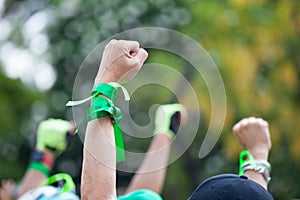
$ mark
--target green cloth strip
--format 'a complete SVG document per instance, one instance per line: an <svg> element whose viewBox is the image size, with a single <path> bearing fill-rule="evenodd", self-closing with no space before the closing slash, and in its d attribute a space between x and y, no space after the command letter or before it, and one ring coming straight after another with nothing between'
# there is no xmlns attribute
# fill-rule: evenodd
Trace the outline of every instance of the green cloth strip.
<svg viewBox="0 0 300 200"><path fill-rule="evenodd" d="M112 82L110 83L102 83L95 86L92 91L91 96L87 98L82 100L72 101L67 102L66 106L75 106L80 105L90 100L91 100L91 107L87 109L87 117L88 121L89 121L106 116L110 116L113 122L114 126L115 143L116 149L116 158L118 162L125 160L124 139L123 141L122 130L120 124L122 117L120 109L114 105L118 94L117 88L121 88L124 94L125 100L128 101L131 99L127 91L123 86L116 82ZM84 120L83 120L76 129L76 133L78 132L79 128ZM102 94L106 97L100 96L98 96Z"/></svg>
<svg viewBox="0 0 300 200"><path fill-rule="evenodd" d="M246 162L250 161L251 163L251 165L257 165L255 164L255 160L254 158L250 152L246 150L244 150L240 153L239 164L239 176L244 175L243 164Z"/></svg>
<svg viewBox="0 0 300 200"><path fill-rule="evenodd" d="M76 188L71 176L65 173L58 173L60 174L56 174L48 178L42 185L52 185L52 184L60 181L64 181L65 182L63 187L61 191L62 194L64 192L75 191Z"/></svg>
<svg viewBox="0 0 300 200"><path fill-rule="evenodd" d="M92 99L92 103L91 107L87 110L87 115L88 121L89 121L106 116L110 116L113 121L114 127L115 142L116 148L116 156L117 162L119 162L125 160L125 155L124 144L121 127L120 126L120 122L122 118L121 111L121 110L114 105L113 102L104 97L99 96Z"/></svg>
<svg viewBox="0 0 300 200"><path fill-rule="evenodd" d="M92 95L89 97L81 100L73 101L68 101L66 105L67 106L77 106L87 102L88 101L97 96L100 94L102 94L107 97L111 99L114 103L118 94L117 92L117 88L121 88L124 94L125 101L129 101L130 99L130 97L127 91L123 86L116 82L112 82L110 83L102 83L95 86L92 91ZM101 91L102 90L104 91Z"/></svg>
<svg viewBox="0 0 300 200"><path fill-rule="evenodd" d="M94 97L100 95L98 94L102 94L107 97L108 97L114 104L118 95L118 92L116 88L109 84L103 83L101 84L99 84L94 87L92 91L92 94Z"/></svg>
<svg viewBox="0 0 300 200"><path fill-rule="evenodd" d="M31 162L28 167L27 170L34 169L32 170L36 170L40 172L46 176L48 177L50 173L50 170L41 162Z"/></svg>
<svg viewBox="0 0 300 200"><path fill-rule="evenodd" d="M110 84L102 83L103 84L96 85L93 90L92 93L93 97L92 99L91 106L87 111L87 115L88 121L89 121L106 116L111 116L109 117L113 120L114 128L115 143L116 149L116 157L117 163L126 159L124 147L124 142L122 134L122 132L120 124L122 118L121 111L119 108L114 105L114 102L116 98L117 93L117 89L111 85ZM107 98L99 96L99 94L102 94L107 97L111 99L112 100L108 100Z"/></svg>

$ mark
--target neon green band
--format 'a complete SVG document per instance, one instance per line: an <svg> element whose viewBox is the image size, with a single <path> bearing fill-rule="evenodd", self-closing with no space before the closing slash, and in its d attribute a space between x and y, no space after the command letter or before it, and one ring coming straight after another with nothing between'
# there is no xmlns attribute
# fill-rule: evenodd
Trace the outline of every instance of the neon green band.
<svg viewBox="0 0 300 200"><path fill-rule="evenodd" d="M239 176L244 175L243 164L247 162L250 162L250 165L255 167L256 163L255 165L255 160L254 158L250 152L246 150L244 150L240 153L239 164Z"/></svg>
<svg viewBox="0 0 300 200"><path fill-rule="evenodd" d="M103 117L108 115L113 119L117 121L120 121L122 118L120 109L115 106L112 102L104 97L98 97L100 96L93 98L91 107L87 109L87 115L88 121L90 121L94 119Z"/></svg>
<svg viewBox="0 0 300 200"><path fill-rule="evenodd" d="M123 140L122 131L120 126L121 118L122 120L121 110L117 107L114 105L113 101L108 100L107 98L96 95L96 96L93 95L91 106L87 111L87 115L88 121L89 121L106 116L111 116L109 117L113 120L114 128L115 141L116 149L116 156L117 162L119 162L125 160L124 142ZM94 86L93 94L103 94L103 92L97 90L102 89L105 91L110 91L105 94L107 94L112 91L111 88L112 86L108 84L98 84L101 86L95 87ZM112 95L116 94L115 92L111 92ZM117 97L111 96L115 99Z"/></svg>
<svg viewBox="0 0 300 200"><path fill-rule="evenodd" d="M63 187L61 191L62 194L64 192L75 191L75 187L76 188L71 176L65 173L58 173L60 174L56 174L48 178L42 185L50 185L56 182L63 181L65 182Z"/></svg>
<svg viewBox="0 0 300 200"><path fill-rule="evenodd" d="M93 88L92 93L93 97L94 95L99 96L97 95L102 94L110 99L111 99L112 102L115 102L118 95L118 93L117 89L109 84L103 83L97 85Z"/></svg>
<svg viewBox="0 0 300 200"><path fill-rule="evenodd" d="M116 150L117 162L125 160L124 142L123 140L122 131L120 126L120 122L122 118L120 109L114 105L116 99L118 94L117 88L121 88L124 94L125 101L130 101L130 97L127 91L123 86L116 82L112 82L110 83L102 83L95 86L92 91L92 95L87 98L82 100L72 101L67 102L66 106L77 106L82 104L90 100L91 100L91 107L87 111L87 117L88 121L89 121L106 116L110 116L113 121L114 127L115 140ZM105 96L111 100L106 99L102 96L98 96L101 94ZM77 128L76 133L81 125L83 121L82 121Z"/></svg>
<svg viewBox="0 0 300 200"><path fill-rule="evenodd" d="M48 177L50 173L50 170L41 162L31 162L29 165L27 170L31 170L30 169L39 171L40 172L46 176Z"/></svg>

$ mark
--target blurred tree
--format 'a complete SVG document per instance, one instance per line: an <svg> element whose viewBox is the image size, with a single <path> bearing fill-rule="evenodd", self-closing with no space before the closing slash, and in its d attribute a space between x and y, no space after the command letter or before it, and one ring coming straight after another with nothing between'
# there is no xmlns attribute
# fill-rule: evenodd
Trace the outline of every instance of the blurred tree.
<svg viewBox="0 0 300 200"><path fill-rule="evenodd" d="M0 86L1 90L0 97L0 128L1 126L0 135L0 169L0 177L13 178L19 178L22 174L26 166L27 165L23 164L27 162L30 151L31 140L33 131L35 127L34 121L39 119L40 115L44 115L43 110L40 106L39 101L43 100L44 95L37 91L27 88L18 80L13 80L6 77L0 69Z"/></svg>

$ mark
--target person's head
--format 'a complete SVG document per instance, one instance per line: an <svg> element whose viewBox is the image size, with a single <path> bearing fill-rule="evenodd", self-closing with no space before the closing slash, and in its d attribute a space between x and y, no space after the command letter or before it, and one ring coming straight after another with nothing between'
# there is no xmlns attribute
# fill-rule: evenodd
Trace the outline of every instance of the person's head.
<svg viewBox="0 0 300 200"><path fill-rule="evenodd" d="M214 199L223 200L258 200L256 199L263 200L274 200L271 194L259 184L249 179L245 176L240 176L232 174L224 174L222 175L218 175L208 179L199 185L189 198L189 200L216 200Z"/></svg>

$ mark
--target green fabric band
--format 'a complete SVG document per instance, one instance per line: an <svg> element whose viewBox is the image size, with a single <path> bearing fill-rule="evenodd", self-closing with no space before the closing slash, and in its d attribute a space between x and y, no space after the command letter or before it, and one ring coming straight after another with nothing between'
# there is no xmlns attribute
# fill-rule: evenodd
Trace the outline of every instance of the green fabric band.
<svg viewBox="0 0 300 200"><path fill-rule="evenodd" d="M122 117L120 109L114 105L118 94L117 88L121 88L124 94L125 101L129 101L130 99L129 95L127 91L123 86L116 82L112 82L110 83L102 83L95 86L92 91L91 96L85 99L76 101L71 101L67 102L66 106L75 106L80 105L90 100L91 100L91 107L87 111L87 117L88 121L89 121L106 116L108 116L112 119L114 126L114 130L116 150L116 158L118 162L125 160L124 142L123 139L122 132L120 124ZM80 126L79 124L76 131L77 132ZM103 94L105 97L98 95Z"/></svg>
<svg viewBox="0 0 300 200"><path fill-rule="evenodd" d="M243 167L244 163L249 162L250 162L251 165L255 167L256 163L255 165L255 160L251 153L249 151L245 150L244 150L240 153L239 164L239 176L244 175L244 172Z"/></svg>
<svg viewBox="0 0 300 200"><path fill-rule="evenodd" d="M67 106L77 106L82 104L88 101L97 96L99 96L99 94L103 94L105 96L109 98L110 98L114 103L118 94L117 92L117 88L121 88L124 94L124 97L126 101L130 101L130 97L127 91L123 86L116 82L112 82L110 83L102 83L95 86L92 91L92 95L89 97L81 100L73 101L68 101L66 105Z"/></svg>
<svg viewBox="0 0 300 200"><path fill-rule="evenodd" d="M125 160L124 142L123 140L122 131L120 126L121 118L122 120L121 110L114 105L113 102L104 97L99 96L92 98L92 103L91 107L87 110L87 115L88 121L89 121L106 116L111 116L109 117L113 120L114 128L115 141L116 149L116 156L117 162L119 162Z"/></svg>
<svg viewBox="0 0 300 200"><path fill-rule="evenodd" d="M115 106L112 101L111 101L104 97L99 96L94 98L93 98L91 106L87 111L87 115L88 121L90 121L94 119L103 117L108 115L113 119L117 121L120 121L121 119L122 118L120 109Z"/></svg>
<svg viewBox="0 0 300 200"><path fill-rule="evenodd" d="M120 125L122 117L120 109L114 105L114 103L116 99L118 93L116 88L121 87L124 93L126 99L127 98L128 100L128 93L126 97L126 93L128 92L124 92L124 88L120 85L116 83L112 83L108 84L107 83L103 83L96 85L93 89L92 94L93 98L92 99L91 106L87 111L87 115L88 121L89 121L106 116L110 116L113 122L114 126L114 131L116 151L116 157L117 163L126 159L124 147L124 143L121 126ZM104 97L99 96L99 94L102 94L107 97L111 99L109 100Z"/></svg>
<svg viewBox="0 0 300 200"><path fill-rule="evenodd" d="M50 170L41 162L31 162L29 165L27 170L31 170L30 169L39 171L40 172L46 176L48 177L50 173Z"/></svg>
<svg viewBox="0 0 300 200"><path fill-rule="evenodd" d="M118 95L118 93L117 89L109 84L103 83L101 84L99 84L94 87L92 91L92 94L94 97L100 95L98 94L102 94L107 97L108 97L114 104Z"/></svg>
<svg viewBox="0 0 300 200"><path fill-rule="evenodd" d="M64 181L64 184L62 189L61 192L62 193L64 192L75 191L76 188L71 176L65 173L58 173L60 174L56 174L48 178L42 185L51 185L58 182L63 181Z"/></svg>

